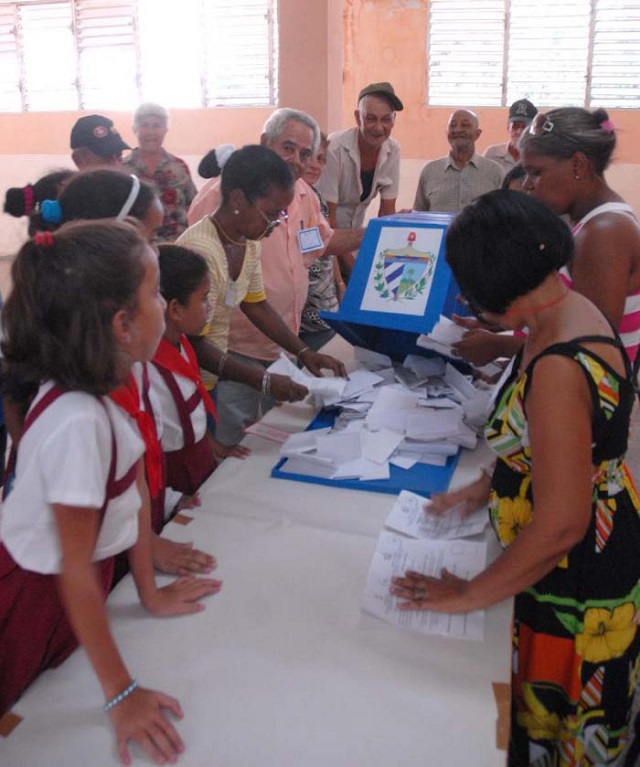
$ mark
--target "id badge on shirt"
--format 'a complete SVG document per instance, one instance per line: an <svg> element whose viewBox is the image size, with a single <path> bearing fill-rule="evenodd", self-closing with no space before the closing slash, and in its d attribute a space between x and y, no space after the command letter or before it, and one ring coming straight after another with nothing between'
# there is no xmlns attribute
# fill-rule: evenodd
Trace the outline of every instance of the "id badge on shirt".
<svg viewBox="0 0 640 767"><path fill-rule="evenodd" d="M324 244L320 235L319 229L318 225L304 229L301 229L298 233L299 248L302 254L320 249L324 249Z"/></svg>
<svg viewBox="0 0 640 767"><path fill-rule="evenodd" d="M235 284L228 280L226 290L224 301L225 306L235 308L237 302L236 301L237 293Z"/></svg>

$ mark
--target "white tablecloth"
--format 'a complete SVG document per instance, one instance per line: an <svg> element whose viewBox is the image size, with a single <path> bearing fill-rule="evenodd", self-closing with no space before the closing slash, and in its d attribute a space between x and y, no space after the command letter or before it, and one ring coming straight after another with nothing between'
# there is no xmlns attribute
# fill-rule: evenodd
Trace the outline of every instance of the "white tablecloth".
<svg viewBox="0 0 640 767"><path fill-rule="evenodd" d="M108 603L114 634L132 674L144 685L175 695L184 706L185 718L178 726L187 748L178 763L187 767L394 767L424 765L443 767L497 767L505 764L505 753L496 749L496 711L491 682L508 682L510 658L509 631L511 604L505 603L487 611L484 643L423 636L401 631L361 613L360 604L369 564L382 523L393 501L392 496L271 479L268 475L277 457L278 445L256 437L246 438L254 454L247 460L228 459L205 485L202 505L188 526L169 523L165 534L174 539L191 540L217 556L224 588L199 615L157 620L140 608L130 576L113 592ZM13 709L25 719L0 746L2 767L99 767L118 764L112 734L101 708L102 692L83 652L78 650L61 668L43 674ZM269 423L297 431L313 416L307 406L282 406L266 416ZM469 477L478 458L465 456L456 474L457 483ZM134 748L137 764L152 763Z"/></svg>

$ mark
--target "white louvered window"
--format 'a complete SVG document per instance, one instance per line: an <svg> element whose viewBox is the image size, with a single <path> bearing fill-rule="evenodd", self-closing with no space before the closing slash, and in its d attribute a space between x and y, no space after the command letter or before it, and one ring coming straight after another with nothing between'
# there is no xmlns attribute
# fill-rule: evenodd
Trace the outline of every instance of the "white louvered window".
<svg viewBox="0 0 640 767"><path fill-rule="evenodd" d="M180 0L179 4L152 0L23 0L19 2L0 1L0 111L133 109L140 101L155 100L168 107L245 106L268 106L277 103L277 0Z"/></svg>
<svg viewBox="0 0 640 767"><path fill-rule="evenodd" d="M429 0L428 62L428 103L432 105L463 106L505 106L524 96L544 106L576 105L638 108L640 104L640 0L525 0Z"/></svg>

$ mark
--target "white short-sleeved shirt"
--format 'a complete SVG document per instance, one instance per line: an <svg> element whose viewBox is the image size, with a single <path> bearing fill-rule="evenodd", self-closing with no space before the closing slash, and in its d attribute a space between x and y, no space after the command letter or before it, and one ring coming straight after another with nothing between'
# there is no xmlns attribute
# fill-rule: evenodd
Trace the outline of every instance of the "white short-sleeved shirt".
<svg viewBox="0 0 640 767"><path fill-rule="evenodd" d="M362 226L367 208L374 197L379 193L381 200L395 200L398 196L400 172L400 146L396 140L390 137L380 146L370 192L365 200L360 200L363 193L361 177L361 158L358 143L359 128L355 127L330 135L327 156L327 162L318 184L318 189L324 202L337 204L336 223L339 228L357 228Z"/></svg>
<svg viewBox="0 0 640 767"><path fill-rule="evenodd" d="M180 450L184 445L184 437L176 404L172 394L163 378L154 364L149 364L149 374L152 392L159 402L163 422L161 443L164 451L169 452ZM207 419L205 404L201 401L190 415L195 441L200 441L205 434ZM180 391L186 401L196 392L196 386L193 381L178 374L172 373ZM182 348L181 355L188 361L186 354Z"/></svg>
<svg viewBox="0 0 640 767"><path fill-rule="evenodd" d="M58 573L61 569L61 552L52 504L60 504L80 508L101 508L104 502L111 457L112 436L110 421L113 426L117 447L116 479L121 479L142 456L144 447L133 422L117 405L107 398L103 399L109 414L94 396L80 392L68 392L59 397L37 418L23 436L18 451L15 483L0 512L0 538L16 562L25 569L44 574ZM94 550L93 561L100 561L127 549L136 542L138 531L138 516L141 500L135 481L124 493L109 502ZM42 386L34 402L38 401L52 385L48 383Z"/></svg>

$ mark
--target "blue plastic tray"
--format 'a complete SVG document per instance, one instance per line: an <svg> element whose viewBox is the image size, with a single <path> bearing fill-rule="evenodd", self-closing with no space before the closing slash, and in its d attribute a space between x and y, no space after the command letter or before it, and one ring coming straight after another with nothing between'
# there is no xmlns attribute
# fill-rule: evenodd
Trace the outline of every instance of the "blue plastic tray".
<svg viewBox="0 0 640 767"><path fill-rule="evenodd" d="M422 464L417 464L408 471L394 466L390 466L390 478L386 480L360 480L354 479L334 480L286 472L287 458L281 458L271 471L271 476L278 479L284 479L336 487L385 493L396 495L402 490L408 490L426 496L447 490L459 458L459 452L454 456L449 457L445 466L441 467ZM337 412L336 410L322 410L308 426L307 430L317 429L333 425Z"/></svg>

